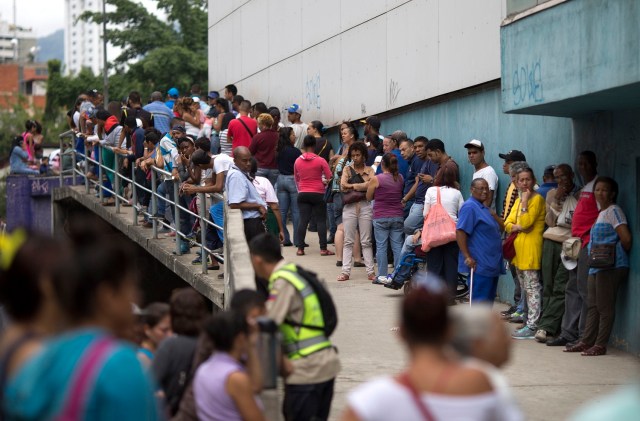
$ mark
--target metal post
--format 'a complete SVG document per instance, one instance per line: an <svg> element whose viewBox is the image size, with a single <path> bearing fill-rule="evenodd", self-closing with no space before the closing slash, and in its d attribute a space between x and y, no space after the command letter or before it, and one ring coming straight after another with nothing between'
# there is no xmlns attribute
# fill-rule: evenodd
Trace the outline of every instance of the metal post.
<svg viewBox="0 0 640 421"><path fill-rule="evenodd" d="M121 183L119 171L120 165L120 154L114 152L115 158L115 170L114 176L115 176L114 180L115 202L116 213L120 213L120 200L119 196L120 192L120 185Z"/></svg>
<svg viewBox="0 0 640 421"><path fill-rule="evenodd" d="M180 220L179 197L179 179L173 179L174 206L174 218L175 228L176 238L175 236L176 242L176 255L181 255L181 247L182 239L180 235Z"/></svg>
<svg viewBox="0 0 640 421"><path fill-rule="evenodd" d="M86 145L85 146L84 151L85 151L84 155L85 155L83 163L84 163L84 167L85 189L85 194L89 194L90 192L90 184L88 176L89 170L89 158L91 154ZM85 140L83 136L83 138L83 143Z"/></svg>
<svg viewBox="0 0 640 421"><path fill-rule="evenodd" d="M206 209L206 193L198 193L200 201L199 211L200 219L201 248L202 272L203 274L207 274L208 270L207 266L208 260L208 256L205 250L206 238L206 229L207 225L205 219L207 214Z"/></svg>
<svg viewBox="0 0 640 421"><path fill-rule="evenodd" d="M58 154L59 160L59 187L62 188L64 183L62 167L62 160L63 154L62 156L63 146L63 137L61 134L59 137L59 156Z"/></svg>
<svg viewBox="0 0 640 421"><path fill-rule="evenodd" d="M153 238L156 239L158 238L158 230L157 226L158 222L155 216L158 212L157 207L158 209L157 184L157 178L156 171L151 167L151 180L152 184L151 188L152 192L151 200L152 208L151 216L152 222Z"/></svg>
<svg viewBox="0 0 640 421"><path fill-rule="evenodd" d="M70 147L70 152L72 156L72 167L71 172L72 178L72 182L75 187L76 184L76 175L75 170L76 172L77 159L76 152L74 147ZM60 168L62 168L62 163L60 160ZM73 136L72 138L74 142L75 140L75 136Z"/></svg>
<svg viewBox="0 0 640 421"><path fill-rule="evenodd" d="M133 219L133 225L136 226L138 225L138 210L137 205L138 207L137 200L137 185L135 181L135 172L136 170L135 165L131 165L132 171L131 177L132 183L131 182L132 188L132 197Z"/></svg>
<svg viewBox="0 0 640 421"><path fill-rule="evenodd" d="M98 146L98 154L99 172L98 176L99 196L100 202L104 201L103 200L104 194L103 187L103 179L104 173L103 175L102 150L102 146Z"/></svg>

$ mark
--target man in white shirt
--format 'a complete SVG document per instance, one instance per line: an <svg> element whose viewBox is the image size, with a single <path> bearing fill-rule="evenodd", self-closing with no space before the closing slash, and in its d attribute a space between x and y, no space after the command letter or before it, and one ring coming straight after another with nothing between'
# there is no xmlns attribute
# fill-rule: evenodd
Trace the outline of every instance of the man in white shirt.
<svg viewBox="0 0 640 421"><path fill-rule="evenodd" d="M475 171L471 179L483 178L487 181L490 190L486 200L482 203L486 206L495 211L496 193L498 185L498 176L494 169L485 162L485 151L483 143L476 139L474 139L465 144L465 148L469 151L467 152L469 161L474 167Z"/></svg>
<svg viewBox="0 0 640 421"><path fill-rule="evenodd" d="M307 134L308 125L301 121L302 108L297 104L293 104L287 108L288 116L287 114L288 120L295 134L296 138L295 147L302 149L302 143L304 138Z"/></svg>

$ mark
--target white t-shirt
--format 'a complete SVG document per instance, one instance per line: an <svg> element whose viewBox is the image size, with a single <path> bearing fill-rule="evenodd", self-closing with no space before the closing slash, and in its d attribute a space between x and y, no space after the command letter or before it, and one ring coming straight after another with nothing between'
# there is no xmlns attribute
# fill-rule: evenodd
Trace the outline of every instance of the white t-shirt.
<svg viewBox="0 0 640 421"><path fill-rule="evenodd" d="M489 188L493 193L493 197L491 207L495 212L496 206L495 208L498 184L499 180L496 172L490 165L475 172L472 177L472 180L479 178L481 178L487 181Z"/></svg>
<svg viewBox="0 0 640 421"><path fill-rule="evenodd" d="M457 223L458 213L464 202L464 199L459 190L445 186L440 186L441 204L453 220ZM431 187L426 191L423 213L423 217L427 215L431 206L437 203L437 187Z"/></svg>
<svg viewBox="0 0 640 421"><path fill-rule="evenodd" d="M414 421L424 421L424 418L412 396L411 392L404 386L399 384L395 379L387 377L376 379L358 387L349 394L348 399L349 406L362 421L386 421L391 420ZM453 421L518 421L524 419L513 414L505 408L497 393L492 392L470 396L451 396L439 394L421 394L421 400L430 411L435 419Z"/></svg>
<svg viewBox="0 0 640 421"><path fill-rule="evenodd" d="M296 138L295 147L302 149L303 145L303 140L304 138L307 134L308 124L304 123L293 123L295 124L291 124L291 129L292 128L295 134Z"/></svg>
<svg viewBox="0 0 640 421"><path fill-rule="evenodd" d="M278 203L278 199L274 189L271 183L266 177L256 176L254 179L253 184L256 188L257 191L263 200L268 203Z"/></svg>
<svg viewBox="0 0 640 421"><path fill-rule="evenodd" d="M233 159L229 155L225 154L218 154L220 155L215 155L211 158L214 159L214 164L213 169L216 175L223 172L227 172L231 167L234 163Z"/></svg>

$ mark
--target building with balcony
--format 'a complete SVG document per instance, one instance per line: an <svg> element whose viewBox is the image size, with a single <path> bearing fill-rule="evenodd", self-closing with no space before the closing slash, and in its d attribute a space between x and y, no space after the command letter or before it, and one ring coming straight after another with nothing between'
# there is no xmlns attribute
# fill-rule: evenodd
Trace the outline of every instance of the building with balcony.
<svg viewBox="0 0 640 421"><path fill-rule="evenodd" d="M65 0L65 21L64 72L67 74L76 74L83 68L89 68L95 75L101 72L103 60L102 26L97 24L79 21L78 17L87 11L96 12L102 12L102 0Z"/></svg>

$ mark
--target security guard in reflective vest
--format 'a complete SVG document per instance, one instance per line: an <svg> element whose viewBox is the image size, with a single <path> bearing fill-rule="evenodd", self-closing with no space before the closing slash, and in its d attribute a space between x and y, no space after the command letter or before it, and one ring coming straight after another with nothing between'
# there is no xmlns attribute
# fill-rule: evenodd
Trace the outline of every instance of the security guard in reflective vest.
<svg viewBox="0 0 640 421"><path fill-rule="evenodd" d="M268 234L260 234L252 239L249 245L252 262L257 276L269 280L269 298L267 302L267 314L279 325L283 338L283 352L287 357L292 367L292 372L285 378L285 394L283 406L283 412L287 421L328 420L333 393L334 381L340 369L340 365L337 352L322 330L303 327L298 325L317 326L322 327L324 322L318 298L306 280L297 273L295 264L285 262L281 254L279 241L275 236Z"/></svg>

